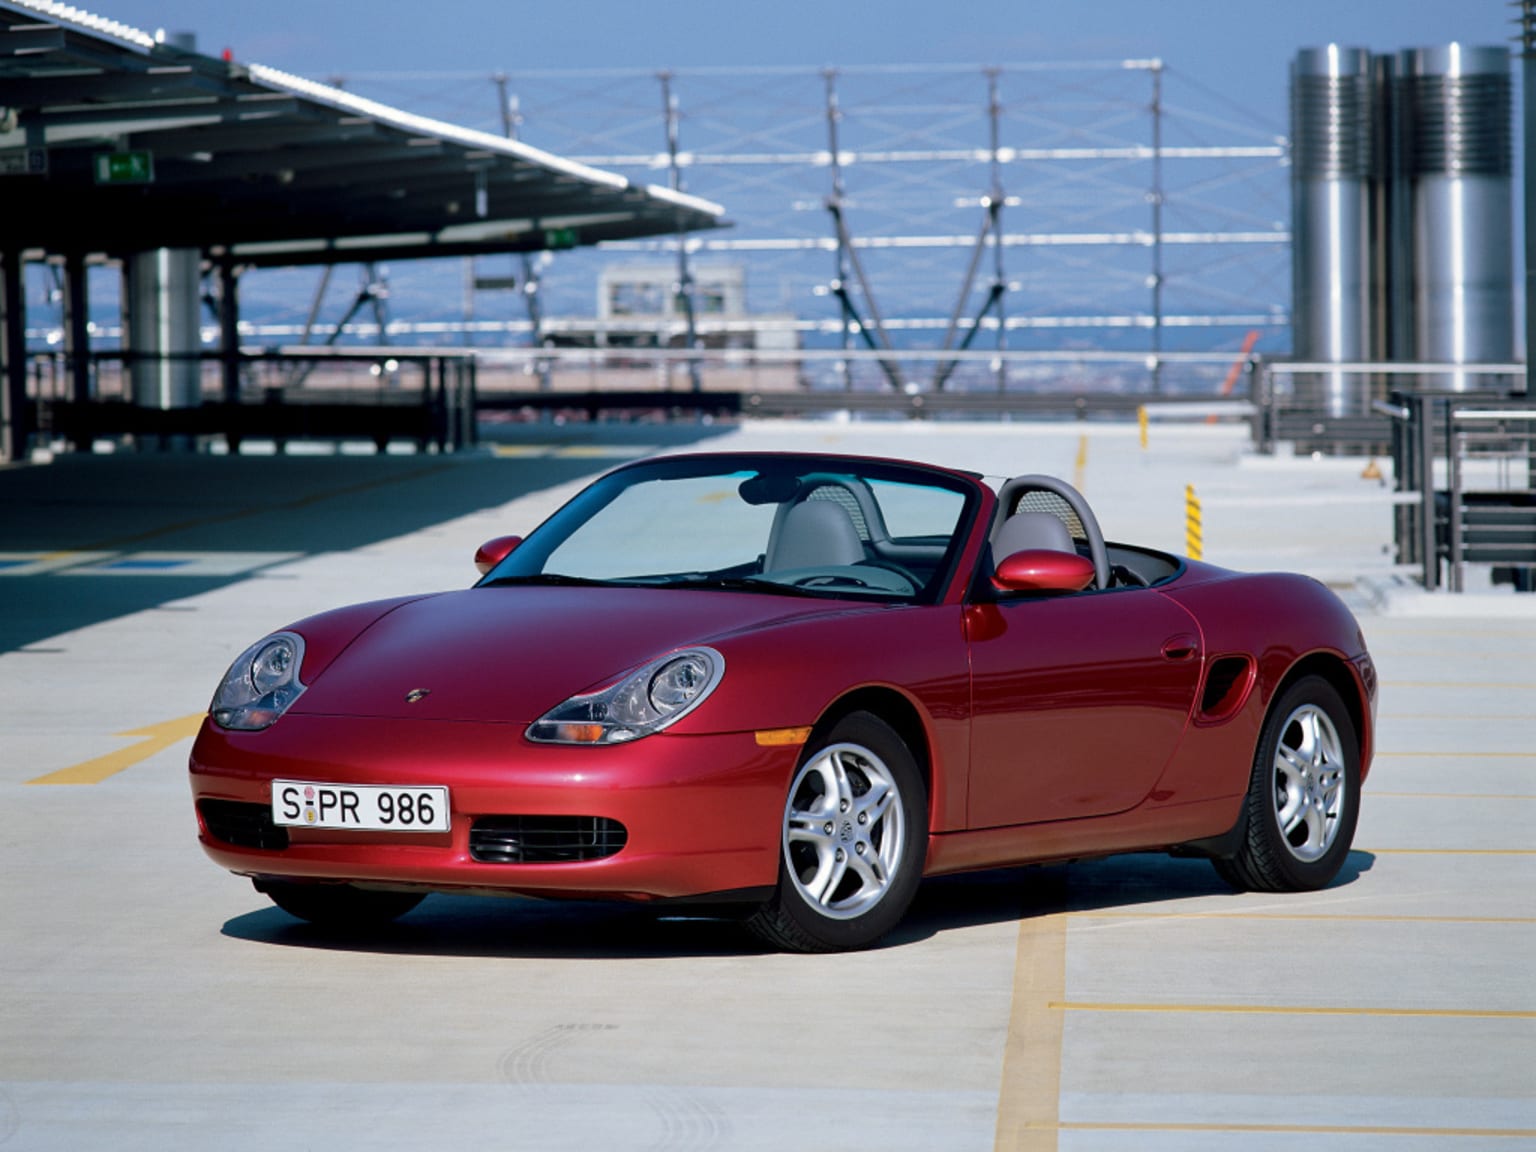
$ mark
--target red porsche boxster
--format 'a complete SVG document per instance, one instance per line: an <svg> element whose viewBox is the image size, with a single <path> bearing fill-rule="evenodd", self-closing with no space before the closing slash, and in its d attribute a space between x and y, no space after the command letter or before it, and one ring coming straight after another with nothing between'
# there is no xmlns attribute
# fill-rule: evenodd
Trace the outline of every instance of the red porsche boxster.
<svg viewBox="0 0 1536 1152"><path fill-rule="evenodd" d="M1371 753L1377 681L1361 632L1344 604L1316 580L1289 574L1245 575L1103 538L1090 507L1073 487L1042 474L997 481L943 467L832 455L712 454L652 458L605 474L527 536L493 539L475 557L484 577L470 589L355 605L303 620L252 645L224 676L190 758L200 840L213 861L247 878L290 914L324 925L357 926L402 916L433 890L735 905L761 938L789 950L867 947L898 923L924 875L1145 850L1205 855L1236 888L1310 890L1333 881L1350 848Z"/></svg>

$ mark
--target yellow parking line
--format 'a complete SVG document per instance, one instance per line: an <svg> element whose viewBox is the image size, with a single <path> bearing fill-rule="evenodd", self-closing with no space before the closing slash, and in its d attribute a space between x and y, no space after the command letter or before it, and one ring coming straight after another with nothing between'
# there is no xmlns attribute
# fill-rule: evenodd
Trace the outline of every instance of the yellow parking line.
<svg viewBox="0 0 1536 1152"><path fill-rule="evenodd" d="M1052 875L1041 879L1052 887L1039 911L1020 920L1011 1006L1003 1061L994 1147L1015 1152L1056 1152L1059 1121L1060 1078L1064 1020L1058 1001L1065 991L1067 915L1062 911L1065 901L1065 878Z"/></svg>
<svg viewBox="0 0 1536 1152"><path fill-rule="evenodd" d="M1482 682L1464 681L1439 682L1435 681L1408 681L1382 680L1382 688L1466 688L1489 689L1506 689L1520 691L1536 690L1536 683L1514 683L1507 681Z"/></svg>
<svg viewBox="0 0 1536 1152"><path fill-rule="evenodd" d="M552 455L558 458L569 459L588 459L592 460L637 458L646 454L648 450L644 448L603 445L572 445L556 449Z"/></svg>
<svg viewBox="0 0 1536 1152"><path fill-rule="evenodd" d="M114 752L26 781L35 785L62 785L95 784L127 769L172 745L197 733L205 714L200 713L117 734L126 737L140 737L139 742Z"/></svg>
<svg viewBox="0 0 1536 1152"><path fill-rule="evenodd" d="M1383 798L1473 800L1524 801L1536 800L1536 795L1526 794L1439 793L1421 792L1397 792L1372 790L1369 794L1372 800Z"/></svg>
<svg viewBox="0 0 1536 1152"><path fill-rule="evenodd" d="M1059 1126L1062 1131L1232 1133L1261 1134L1391 1135L1404 1136L1504 1138L1527 1139L1536 1136L1536 1129L1500 1129L1388 1126L1253 1124L1229 1123L1153 1123L1080 1121L1063 1123Z"/></svg>
<svg viewBox="0 0 1536 1152"><path fill-rule="evenodd" d="M1334 913L1267 913L1262 911L1200 912L1171 912L1097 911L1083 910L1070 913L1072 920L1226 920L1296 922L1400 923L1415 924L1483 924L1516 925L1536 924L1536 917L1447 916Z"/></svg>
<svg viewBox="0 0 1536 1152"><path fill-rule="evenodd" d="M1075 1012L1143 1014L1338 1016L1409 1018L1499 1019L1536 1019L1536 1011L1520 1010L1453 1009L1423 1009L1376 1007L1216 1004L1152 1004L1055 1001L1048 1007L1061 1012Z"/></svg>
<svg viewBox="0 0 1536 1152"><path fill-rule="evenodd" d="M1471 849L1449 848L1373 848L1361 849L1375 855L1433 855L1498 856L1515 856L1536 855L1536 849Z"/></svg>
<svg viewBox="0 0 1536 1152"><path fill-rule="evenodd" d="M1529 722L1532 718L1528 713L1516 712L1497 714L1461 714L1405 713L1378 713L1377 722L1431 721L1444 722Z"/></svg>
<svg viewBox="0 0 1536 1152"><path fill-rule="evenodd" d="M1536 758L1536 752L1520 751L1461 751L1455 752L1433 751L1379 751L1375 753L1376 758L1443 758L1456 759L1517 758Z"/></svg>

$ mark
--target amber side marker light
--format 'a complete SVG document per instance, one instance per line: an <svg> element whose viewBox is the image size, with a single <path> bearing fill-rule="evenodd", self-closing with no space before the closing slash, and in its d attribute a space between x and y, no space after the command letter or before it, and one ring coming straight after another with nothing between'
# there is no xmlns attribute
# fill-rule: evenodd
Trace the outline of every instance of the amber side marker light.
<svg viewBox="0 0 1536 1152"><path fill-rule="evenodd" d="M808 727L798 727L767 730L762 730L755 732L755 741L760 746L788 746L804 744L808 739L812 729Z"/></svg>
<svg viewBox="0 0 1536 1152"><path fill-rule="evenodd" d="M598 743L602 742L605 730L601 724L560 724L558 728L559 739L572 743Z"/></svg>

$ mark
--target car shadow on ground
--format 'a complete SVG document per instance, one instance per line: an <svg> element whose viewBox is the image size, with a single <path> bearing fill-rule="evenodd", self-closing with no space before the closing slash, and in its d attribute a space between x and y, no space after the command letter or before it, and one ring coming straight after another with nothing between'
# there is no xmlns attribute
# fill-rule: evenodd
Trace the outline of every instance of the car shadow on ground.
<svg viewBox="0 0 1536 1152"><path fill-rule="evenodd" d="M663 907L611 902L559 901L436 894L398 922L379 928L342 932L304 923L269 905L230 919L223 927L224 936L253 943L307 949L446 957L611 959L732 956L770 951L745 928L738 915L705 915L681 906ZM991 870L925 880L903 922L878 946L885 949L915 944L955 930L1058 914L1122 910L1163 903L1171 913L1218 914L1247 897L1232 891L1205 860L1149 855L1123 855L1098 860ZM1351 885L1374 865L1374 855L1354 850L1331 887Z"/></svg>

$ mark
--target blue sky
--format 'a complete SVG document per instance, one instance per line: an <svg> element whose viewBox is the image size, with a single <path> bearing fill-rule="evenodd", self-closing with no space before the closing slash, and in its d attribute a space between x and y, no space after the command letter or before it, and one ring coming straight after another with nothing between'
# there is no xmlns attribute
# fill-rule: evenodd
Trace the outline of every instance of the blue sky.
<svg viewBox="0 0 1536 1152"><path fill-rule="evenodd" d="M417 0L224 0L85 0L81 7L147 30L195 31L200 50L213 55L229 47L239 59L267 64L318 79L370 71L437 70L496 72L551 68L678 68L731 65L839 65L1071 61L1159 56L1171 71L1284 130L1288 64L1299 48L1335 42L1382 52L1448 43L1507 44L1514 34L1513 9L1505 0L1085 0L984 0L967 4L888 0L650 0L445 0L434 5Z"/></svg>
<svg viewBox="0 0 1536 1152"><path fill-rule="evenodd" d="M580 96L615 109L595 152L648 152L659 143L659 106L652 71L745 66L813 69L826 66L1070 64L1160 58L1166 69L1167 132L1172 143L1267 144L1288 132L1288 68L1299 49L1335 43L1382 53L1449 44L1510 46L1516 28L1509 0L978 0L970 4L883 0L438 0L220 0L79 0L85 9L150 31L195 32L200 51L273 66L321 81L345 80L355 91L422 113L498 131L488 77L507 72L527 114L523 138L561 153L582 153L560 122L580 116ZM1289 264L1282 249L1188 250L1167 257L1164 305L1172 313L1214 310L1275 315L1289 300ZM1031 309L1030 291L1066 313L1145 307L1140 250L1085 256L1068 249L1011 260L1010 274L1025 283L1010 313ZM1200 184L1209 172L1169 173L1168 221L1176 228L1283 227L1289 185L1272 161L1253 161L1245 178L1207 196ZM964 275L965 251L868 258L889 314L944 311ZM811 107L809 131L819 140L819 86L800 76L684 82L685 146L707 149L711 91L727 100L738 86L767 108ZM687 188L725 203L741 234L800 235L824 223L799 205L736 174L736 183L707 184L705 171L693 170ZM752 307L821 317L829 306L811 293L828 271L818 254L751 258ZM457 266L433 280L431 268L400 261L390 272L392 315L451 319L459 313L463 277ZM242 291L249 310L279 321L301 320L313 294L311 269L254 276ZM589 252L557 259L545 274L545 302L553 315L591 312L596 275ZM636 77L522 84L520 73L583 69L636 71ZM968 233L975 221L922 218L906 230ZM1047 231L1058 225L1042 189L1033 201L1035 216L1012 216ZM970 129L980 124L980 87L957 79L946 89L976 103ZM940 211L949 200L916 201L889 210L905 217ZM1200 338L1235 347L1244 329L1219 328ZM1024 102L1022 78L1013 77L1002 99ZM487 317L500 318L512 305L486 301ZM886 221L860 216L859 226L873 235ZM851 81L844 86L845 108L859 95ZM622 171L633 178L656 179L653 170ZM937 100L941 81L919 81ZM1067 231L1101 228L1098 216ZM1010 173L1010 190L1027 182L1024 173Z"/></svg>

